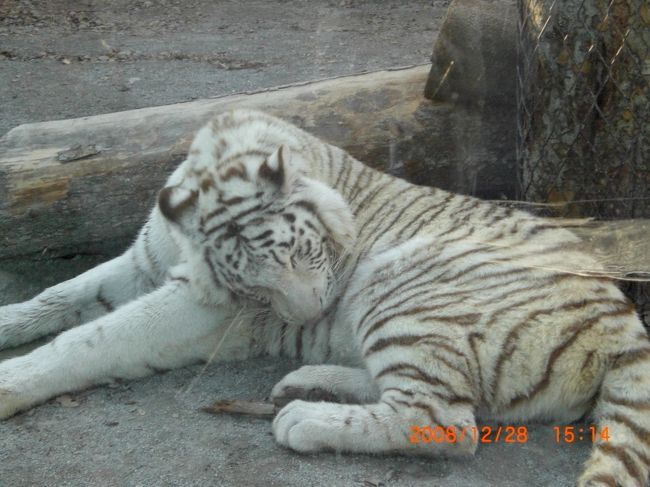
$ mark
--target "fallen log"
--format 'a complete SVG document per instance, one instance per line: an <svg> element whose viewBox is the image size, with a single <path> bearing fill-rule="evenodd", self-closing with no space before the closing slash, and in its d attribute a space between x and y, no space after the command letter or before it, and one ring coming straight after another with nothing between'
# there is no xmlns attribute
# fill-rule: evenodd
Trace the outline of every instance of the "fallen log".
<svg viewBox="0 0 650 487"><path fill-rule="evenodd" d="M236 107L256 108L278 115L347 150L356 157L380 169L390 171L390 156L399 142L430 133L436 111L450 111L443 103L437 107L423 98L422 93L429 66L411 68L345 77L264 91L75 119L22 125L10 131L0 141L0 258L50 251L49 255L114 250L133 237L152 206L156 193L174 167L183 160L194 133L213 114ZM411 164L402 157L398 169L410 180L424 184L433 184L435 176L427 165L426 157ZM428 153L433 160L437 151L418 143L418 154ZM428 135L417 140L431 140Z"/></svg>

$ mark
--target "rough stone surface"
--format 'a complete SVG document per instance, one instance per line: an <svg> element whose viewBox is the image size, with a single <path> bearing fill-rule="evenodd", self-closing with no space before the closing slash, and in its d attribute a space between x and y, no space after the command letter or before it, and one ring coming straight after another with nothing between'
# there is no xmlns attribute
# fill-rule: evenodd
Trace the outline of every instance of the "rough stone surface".
<svg viewBox="0 0 650 487"><path fill-rule="evenodd" d="M514 95L516 91L517 33L517 0L454 0L450 6L439 35L434 42L432 58L432 69L425 91L428 98L444 101L453 100L463 104L501 104L514 105Z"/></svg>
<svg viewBox="0 0 650 487"><path fill-rule="evenodd" d="M435 102L452 104L453 108L438 130L432 132L431 137L438 137L443 159L450 158L458 168L458 191L492 199L515 198L518 191L516 173L517 112L516 93L517 46L517 2L513 0L453 0L450 5L439 34L433 44L432 65L425 89L425 96Z"/></svg>

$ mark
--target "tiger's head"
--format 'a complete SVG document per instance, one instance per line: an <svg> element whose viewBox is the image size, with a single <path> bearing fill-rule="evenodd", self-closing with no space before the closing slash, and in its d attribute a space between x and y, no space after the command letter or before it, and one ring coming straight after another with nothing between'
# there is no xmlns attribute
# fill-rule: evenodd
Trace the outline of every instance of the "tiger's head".
<svg viewBox="0 0 650 487"><path fill-rule="evenodd" d="M242 113L224 115L198 133L191 147L184 169L159 192L158 207L195 261L203 265L215 285L226 287L237 295L268 303L282 319L293 322L303 322L318 317L336 295L336 261L350 250L355 240L354 219L348 205L339 193L326 185L305 175L307 162L299 151L291 147L291 138L280 143L271 117L268 123L260 122L248 112L249 123L234 123Z"/></svg>

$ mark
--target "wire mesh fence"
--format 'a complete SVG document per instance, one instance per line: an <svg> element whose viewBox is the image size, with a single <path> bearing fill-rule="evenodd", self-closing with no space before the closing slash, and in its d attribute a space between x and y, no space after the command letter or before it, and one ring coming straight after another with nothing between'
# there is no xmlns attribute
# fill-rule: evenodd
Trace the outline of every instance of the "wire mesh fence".
<svg viewBox="0 0 650 487"><path fill-rule="evenodd" d="M558 216L585 216L605 219L650 218L650 5L644 0L519 0L518 93L518 178L520 199L539 203L551 214ZM636 300L647 326L650 321L650 284L625 284L627 294ZM638 252L650 252L650 245Z"/></svg>
<svg viewBox="0 0 650 487"><path fill-rule="evenodd" d="M600 217L650 217L650 206L646 198L650 197L650 62L650 7L645 0L520 0L519 100L519 180L522 196L529 201L564 203L581 202L578 210L565 210Z"/></svg>

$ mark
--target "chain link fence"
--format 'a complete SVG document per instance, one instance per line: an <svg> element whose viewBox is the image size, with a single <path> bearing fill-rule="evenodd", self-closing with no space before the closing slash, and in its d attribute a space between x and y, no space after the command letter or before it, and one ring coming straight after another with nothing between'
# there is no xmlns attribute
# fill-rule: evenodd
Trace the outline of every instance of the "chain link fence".
<svg viewBox="0 0 650 487"><path fill-rule="evenodd" d="M650 4L645 0L519 0L518 91L518 179L520 199L538 204L544 213L556 216L583 216L609 219L650 218ZM636 301L647 325L650 321L650 283L624 284L629 296ZM638 252L650 253L650 239L648 246Z"/></svg>

